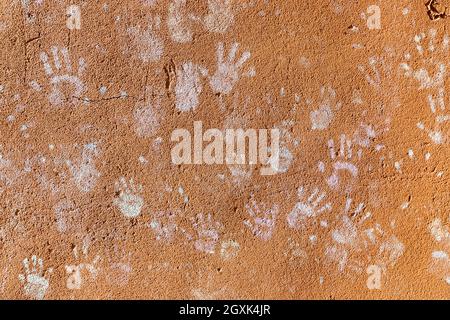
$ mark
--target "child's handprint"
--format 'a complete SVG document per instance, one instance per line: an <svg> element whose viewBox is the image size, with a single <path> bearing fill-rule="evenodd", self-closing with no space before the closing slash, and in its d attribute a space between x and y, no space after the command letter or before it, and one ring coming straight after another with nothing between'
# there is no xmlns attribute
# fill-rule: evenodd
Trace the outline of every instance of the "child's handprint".
<svg viewBox="0 0 450 320"><path fill-rule="evenodd" d="M192 221L193 222L193 226L196 232L196 239L194 243L195 248L200 251L208 253L214 253L216 245L219 239L219 230L222 229L222 224L214 220L211 214L205 216L201 213L197 215L197 219Z"/></svg>
<svg viewBox="0 0 450 320"><path fill-rule="evenodd" d="M49 57L45 52L41 52L40 57L44 67L44 71L50 79L50 83L52 86L52 90L49 96L49 100L52 105L59 105L69 98L75 97L80 98L85 90L85 87L81 79L86 66L83 58L80 58L78 62L78 68L76 74L74 73L67 47L63 48L51 47L51 50L53 58L53 68L49 61ZM69 84L72 88L69 94L66 98L62 91L64 84Z"/></svg>
<svg viewBox="0 0 450 320"><path fill-rule="evenodd" d="M250 204L246 204L246 209L249 215L250 215L250 219L244 221L244 224L249 227L253 234L258 237L265 241L270 240L272 236L275 226L276 219L278 215L278 206L274 205L268 209L264 204L257 204L255 200L252 199Z"/></svg>
<svg viewBox="0 0 450 320"><path fill-rule="evenodd" d="M251 56L250 52L246 51L244 52L237 62L235 60L239 45L238 43L233 43L228 55L227 61L224 61L224 45L222 42L217 45L217 69L215 73L210 80L210 85L212 89L215 93L227 94L230 93L234 86L238 82L240 76L240 72L243 65ZM247 73L248 76L251 73Z"/></svg>
<svg viewBox="0 0 450 320"><path fill-rule="evenodd" d="M313 218L319 215L323 212L327 211L331 211L332 207L331 203L329 202L323 204L324 199L326 198L326 194L323 192L319 193L319 189L315 188L309 197L306 199L305 195L305 191L303 187L299 187L298 191L298 195L299 201L288 215L287 219L288 223L291 228L299 228L304 221L309 218Z"/></svg>
<svg viewBox="0 0 450 320"><path fill-rule="evenodd" d="M225 33L228 28L233 24L234 20L234 16L232 10L232 0L208 0L209 13L205 16L203 21L205 26L210 32Z"/></svg>
<svg viewBox="0 0 450 320"><path fill-rule="evenodd" d="M19 280L23 283L24 287L23 288L26 295L34 299L41 300L45 297L46 292L49 286L49 281L45 274L43 264L43 260L34 255L30 258L32 263L31 268L30 267L29 259L25 258L23 261L23 265L25 274L19 274ZM52 269L48 269L48 273L52 273Z"/></svg>
<svg viewBox="0 0 450 320"><path fill-rule="evenodd" d="M142 186L140 185L135 186L133 179L130 179L129 184L127 182L124 177L120 177L115 186L116 191L118 195L113 202L120 210L125 217L132 218L138 217L140 215L142 208L144 204L144 201L141 195L142 190Z"/></svg>

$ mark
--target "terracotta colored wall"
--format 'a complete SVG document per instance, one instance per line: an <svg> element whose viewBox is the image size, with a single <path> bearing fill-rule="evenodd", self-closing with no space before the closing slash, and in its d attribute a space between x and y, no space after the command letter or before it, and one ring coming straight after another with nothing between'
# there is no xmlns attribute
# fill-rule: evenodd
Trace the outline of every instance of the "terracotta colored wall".
<svg viewBox="0 0 450 320"><path fill-rule="evenodd" d="M448 21L443 11L447 1L427 7L426 1L266 0L162 0L92 1L2 0L0 8L0 298L60 299L79 298L192 298L202 299L247 298L363 298L450 298L449 136L448 91L449 50ZM180 128L193 133L194 121L201 121L204 129L277 129L280 134L280 162L274 175L260 175L265 164L173 164L171 133Z"/></svg>

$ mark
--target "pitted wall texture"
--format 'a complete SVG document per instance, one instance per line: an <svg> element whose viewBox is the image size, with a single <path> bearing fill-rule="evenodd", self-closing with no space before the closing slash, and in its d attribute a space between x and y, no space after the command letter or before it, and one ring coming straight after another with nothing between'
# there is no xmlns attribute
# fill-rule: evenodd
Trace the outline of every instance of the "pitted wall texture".
<svg viewBox="0 0 450 320"><path fill-rule="evenodd" d="M256 0L158 0L96 1L2 0L0 10L0 297L18 299L263 299L367 299L450 298L449 135L450 121L447 74L450 67L447 3L434 1ZM279 164L274 175L261 175L262 164L174 164L171 156L175 143L171 138L175 129L185 129L194 135L195 121L201 121L204 132L209 129L276 129L280 131Z"/></svg>

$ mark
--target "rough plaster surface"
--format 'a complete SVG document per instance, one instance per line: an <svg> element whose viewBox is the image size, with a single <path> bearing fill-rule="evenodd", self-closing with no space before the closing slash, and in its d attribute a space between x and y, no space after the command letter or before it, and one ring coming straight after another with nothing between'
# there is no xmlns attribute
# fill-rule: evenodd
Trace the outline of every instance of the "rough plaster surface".
<svg viewBox="0 0 450 320"><path fill-rule="evenodd" d="M449 61L445 0L427 14L426 0L410 1L283 0L277 1L188 0L94 1L2 0L0 4L0 298L54 299L95 298L297 299L302 298L450 298L449 138L447 80ZM204 128L277 128L282 131L280 172L273 176L260 176L258 165L174 165L171 161L171 132L178 127L192 130L194 121L203 121ZM67 7L78 4L81 15L81 29L68 29ZM381 8L381 29L368 29L371 4Z"/></svg>

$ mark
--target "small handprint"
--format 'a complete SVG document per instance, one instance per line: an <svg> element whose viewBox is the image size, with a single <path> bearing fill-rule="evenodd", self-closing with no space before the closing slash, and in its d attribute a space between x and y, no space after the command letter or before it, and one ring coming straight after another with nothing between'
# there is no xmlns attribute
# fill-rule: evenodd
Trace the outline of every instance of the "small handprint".
<svg viewBox="0 0 450 320"><path fill-rule="evenodd" d="M390 235L379 245L377 255L376 253L375 259L376 265L380 266L383 271L386 272L388 267L393 267L397 262L404 252L405 247L403 243L394 235Z"/></svg>
<svg viewBox="0 0 450 320"><path fill-rule="evenodd" d="M265 241L271 240L279 210L277 205L267 208L265 204L257 204L253 198L250 204L246 204L246 210L250 216L250 220L245 220L244 223L252 232L256 236Z"/></svg>
<svg viewBox="0 0 450 320"><path fill-rule="evenodd" d="M433 272L439 276L450 286L450 229L446 226L444 224L441 219L437 218L432 221L429 227L430 232L434 240L438 246L438 249L432 252L432 260L430 268L432 272Z"/></svg>
<svg viewBox="0 0 450 320"><path fill-rule="evenodd" d="M435 117L435 124L433 129L426 128L423 122L420 122L416 125L419 129L427 132L429 137L433 143L438 144L443 144L447 139L441 130L442 123L450 121L450 114L444 114L445 110L445 92L444 88L439 88L439 91L437 97L432 95L428 95L428 103L431 111Z"/></svg>
<svg viewBox="0 0 450 320"><path fill-rule="evenodd" d="M56 220L56 225L57 229L60 233L81 231L82 227L81 219L82 220L81 214L79 209L76 205L74 201L66 199L63 199L56 204L53 209L54 209Z"/></svg>
<svg viewBox="0 0 450 320"><path fill-rule="evenodd" d="M365 207L365 203L358 203L354 209L352 209L352 204L353 200L351 198L347 198L343 213L340 227L332 232L332 237L335 242L341 244L355 245L360 245L360 241L364 242L364 239L357 238L358 234L357 224L354 222L359 219L358 224L362 224L366 218L360 218L359 216L363 211Z"/></svg>
<svg viewBox="0 0 450 320"><path fill-rule="evenodd" d="M290 262L301 263L305 262L308 258L308 253L302 247L302 245L291 238L287 238L287 249L283 252L284 256L288 258Z"/></svg>
<svg viewBox="0 0 450 320"><path fill-rule="evenodd" d="M176 108L181 111L184 112L192 110L195 110L199 103L199 95L202 91L202 84L200 75L207 76L207 71L201 67L190 62L187 62L182 65L181 69L177 74L177 80L175 88L176 102Z"/></svg>
<svg viewBox="0 0 450 320"><path fill-rule="evenodd" d="M334 116L334 111L338 110L342 107L342 103L336 100L336 92L329 86L325 86L327 87L322 87L320 93L321 97L321 101L318 108L310 113L310 118L312 130L324 130L328 128L331 123Z"/></svg>
<svg viewBox="0 0 450 320"><path fill-rule="evenodd" d="M21 176L20 169L15 165L13 161L8 158L3 154L2 154L0 158L0 193L2 193L5 189L9 187Z"/></svg>
<svg viewBox="0 0 450 320"><path fill-rule="evenodd" d="M205 28L211 32L221 33L225 33L228 28L232 25L234 21L234 17L232 9L232 0L208 0L208 5L209 13L204 17L203 21Z"/></svg>
<svg viewBox="0 0 450 320"><path fill-rule="evenodd" d="M306 219L315 217L326 211L331 211L332 207L330 202L323 204L322 203L326 197L326 195L323 191L319 193L319 189L315 188L307 199L305 199L305 191L302 186L298 188L298 195L299 201L288 215L287 217L288 225L292 228L297 229L304 223Z"/></svg>
<svg viewBox="0 0 450 320"><path fill-rule="evenodd" d="M82 270L85 270L89 273L91 280L95 280L98 274L100 269L97 265L100 260L100 256L96 255L91 262L87 262L88 256L89 242L85 239L83 242L82 250L84 262L78 263L79 258L77 245L73 250L73 253L76 260L77 260L77 264L67 265L65 267L68 277L66 281L66 285L69 290L81 289L83 282Z"/></svg>
<svg viewBox="0 0 450 320"><path fill-rule="evenodd" d="M135 132L137 136L142 138L151 137L157 130L159 126L161 117L159 112L162 108L161 107L161 96L158 92L154 92L151 87L145 87L145 97L143 101L139 101L136 105L133 113L135 124Z"/></svg>
<svg viewBox="0 0 450 320"><path fill-rule="evenodd" d="M50 83L52 87L52 90L49 96L49 100L51 104L56 106L61 104L66 100L73 97L79 98L85 90L85 87L81 79L86 66L84 59L80 58L78 62L78 68L75 75L67 48L58 48L54 46L51 50L53 58L53 68L51 65L47 53L41 51L40 58L44 67L44 71L50 79ZM63 93L63 87L64 83L70 85L71 89L69 94L65 96Z"/></svg>
<svg viewBox="0 0 450 320"><path fill-rule="evenodd" d="M224 62L224 45L222 42L217 45L217 69L215 74L211 77L210 81L210 85L214 93L226 94L230 93L236 83L239 79L239 74L243 65L251 56L250 52L246 51L242 54L241 58L236 62L235 61L237 51L239 47L239 43L233 43L228 55L228 59Z"/></svg>
<svg viewBox="0 0 450 320"><path fill-rule="evenodd" d="M395 235L383 229L379 223L368 222L372 218L372 214L363 202L356 202L355 204L351 198L347 198L342 214L339 217L338 223L331 233L332 244L326 247L325 254L326 258L338 264L339 271L342 272L347 269L352 270L358 273L362 273L369 265L375 264L380 267L383 272L387 272L387 268L395 265L404 252L404 246Z"/></svg>
<svg viewBox="0 0 450 320"><path fill-rule="evenodd" d="M20 2L22 6L22 10L24 18L24 21L28 24L37 22L36 21L36 19L40 10L42 11L41 6L43 2L42 0L22 0Z"/></svg>
<svg viewBox="0 0 450 320"><path fill-rule="evenodd" d="M215 221L211 214L203 215L203 213L199 213L194 221L192 219L193 226L195 230L196 234L194 243L194 247L198 250L206 253L213 254L215 250L216 245L219 239L219 232L223 227L221 223L217 221Z"/></svg>
<svg viewBox="0 0 450 320"><path fill-rule="evenodd" d="M108 257L109 265L106 270L106 279L108 283L119 286L123 287L127 285L129 281L131 275L133 271L132 262L132 252L127 252L124 248L120 248L116 245L114 245L113 250Z"/></svg>
<svg viewBox="0 0 450 320"><path fill-rule="evenodd" d="M390 66L383 57L371 56L368 60L368 65L358 64L358 70L364 75L367 82L376 89L380 90L382 85L389 84L389 82L385 81L385 77L390 77Z"/></svg>
<svg viewBox="0 0 450 320"><path fill-rule="evenodd" d="M233 240L229 240L227 241L223 241L221 245L221 248L220 253L223 260L230 260L236 257L237 256L240 249L240 247L239 243Z"/></svg>
<svg viewBox="0 0 450 320"><path fill-rule="evenodd" d="M373 228L360 231L359 228L370 215L369 211L364 217L360 218L359 216L365 208L364 202L357 204L355 209L352 205L353 200L347 197L345 206L338 225L332 232L331 236L332 238L333 244L326 248L325 255L333 261L338 263L338 268L341 273L347 268L351 269L355 271L361 272L365 263L356 258L357 253L367 248L369 242L374 243L375 239L372 235L374 229ZM353 252L356 256L352 256Z"/></svg>
<svg viewBox="0 0 450 320"><path fill-rule="evenodd" d="M410 64L411 56L408 52L405 56L406 62L401 63L400 67L404 72L406 77L412 77L419 82L419 89L427 89L439 87L443 87L447 70L447 65L441 61L436 60L440 54L442 59L446 59L450 41L449 35L444 35L441 46L437 48L437 44L436 40L437 32L435 29L430 29L428 35L428 48L424 50L423 43L427 39L427 35L424 33L419 34L414 37L414 41L417 53L419 54L423 67L414 69Z"/></svg>
<svg viewBox="0 0 450 320"><path fill-rule="evenodd" d="M141 30L141 26L133 27L128 27L127 32L131 38L135 47L137 51L137 57L142 61L146 63L159 61L162 55L164 50L164 46L163 42L159 36L157 36L155 30L159 30L161 21L159 16L157 16L151 19L150 19L148 27L146 30Z"/></svg>
<svg viewBox="0 0 450 320"><path fill-rule="evenodd" d="M100 172L96 170L95 163L95 158L99 153L96 143L90 143L85 145L84 145L81 157L81 159L78 159L75 164L72 160L66 160L66 165L67 165L75 183L78 189L83 192L90 192L94 187L97 181L100 176Z"/></svg>
<svg viewBox="0 0 450 320"><path fill-rule="evenodd" d="M124 177L120 177L118 181L115 184L115 188L117 195L113 202L119 209L124 216L128 218L134 218L139 216L144 205L144 201L141 195L143 190L142 185L135 185L133 179L130 178L129 185Z"/></svg>
<svg viewBox="0 0 450 320"><path fill-rule="evenodd" d="M24 286L23 288L26 295L34 299L41 300L45 297L46 292L49 286L49 281L47 276L46 278L46 272L51 273L53 269L49 269L44 273L43 260L35 255L31 256L31 261L32 265L30 270L29 258L25 258L23 261L23 265L25 274L19 274L19 279Z"/></svg>
<svg viewBox="0 0 450 320"><path fill-rule="evenodd" d="M358 169L354 163L352 162L354 158L352 147L352 140L348 138L343 134L340 138L340 146L338 154L335 149L335 144L333 139L329 140L328 144L330 155L330 157L333 162L332 166L333 170L331 176L327 180L328 185L332 188L337 188L340 183L340 173L344 171L348 172L355 179L358 175ZM361 159L361 152L358 152L357 159Z"/></svg>
<svg viewBox="0 0 450 320"><path fill-rule="evenodd" d="M149 226L155 234L156 240L165 242L170 243L174 239L175 235L178 230L178 227L176 223L176 212L168 211L161 211L153 213Z"/></svg>
<svg viewBox="0 0 450 320"><path fill-rule="evenodd" d="M180 43L187 43L192 41L193 35L192 31L190 29L190 25L188 19L187 20L184 13L184 9L186 5L186 0L174 0L169 4L168 13L168 18L167 23L170 34L173 41Z"/></svg>

